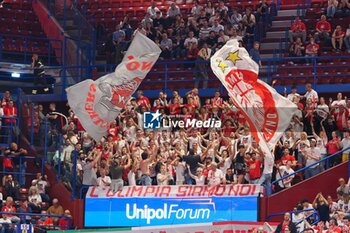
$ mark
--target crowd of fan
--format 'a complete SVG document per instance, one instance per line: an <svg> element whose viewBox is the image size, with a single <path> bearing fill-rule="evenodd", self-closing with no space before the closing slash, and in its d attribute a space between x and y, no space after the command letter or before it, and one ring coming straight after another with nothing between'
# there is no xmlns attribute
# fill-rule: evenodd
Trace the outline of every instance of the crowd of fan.
<svg viewBox="0 0 350 233"><path fill-rule="evenodd" d="M335 202L330 195L325 197L321 192L317 194L312 203L310 203L308 199L301 200L294 209L292 213L285 213L283 222L279 224L276 231L277 233L284 232L288 232L295 233L299 232L314 233L330 232L339 233L344 233L350 231L350 219L349 214L350 210L349 187L349 181L347 184L344 178L339 178L339 186L336 190L337 196Z"/></svg>
<svg viewBox="0 0 350 233"><path fill-rule="evenodd" d="M301 57L306 56L310 57L314 56L318 56L320 52L320 42L325 46L329 45L328 44L332 45L333 50L338 52L346 49L349 54L350 52L350 23L348 28L344 29L339 25L333 25L328 21L326 15L322 15L317 23L313 33L309 32L313 29L309 28L309 31L304 23L300 19L299 17L296 17L290 28L289 37L290 44L289 49L289 57ZM336 27L333 30L332 27ZM350 16L345 16L348 18ZM350 8L350 2L349 5Z"/></svg>
<svg viewBox="0 0 350 233"><path fill-rule="evenodd" d="M137 32L141 32L158 44L162 51L161 58L184 58L189 61L206 61L230 39L236 39L240 42L240 46L245 46L249 51L253 59L261 66L259 48L259 46L252 46L254 40L260 40L254 34L259 20L263 20L270 24L272 17L276 15L276 6L274 1L269 2L264 0L253 9L249 7L242 11L238 8L234 7L231 9L225 5L225 1L220 0L217 6L210 1L201 5L199 1L195 1L189 17L182 15L180 9L175 3L171 3L166 14L159 10L154 2L148 7L144 18L135 30L129 25L129 17L125 16L123 20L117 25L114 33L109 36L105 45L107 56L107 63L114 64L119 64L133 36ZM324 45L330 44L335 51L346 50L350 53L350 27L345 29L338 25L331 25L327 19L330 20L335 17L343 17L348 18L350 14L350 4L346 1L329 0L325 15L322 15L315 28L307 28L299 17L295 17L294 21L291 26L289 34L289 55L293 57L310 56L317 56L320 51L320 42Z"/></svg>
<svg viewBox="0 0 350 233"><path fill-rule="evenodd" d="M39 172L36 177L31 181L31 185L29 189L24 188L27 176L25 176L27 165L26 156L28 153L26 149L21 148L14 142L7 148L0 148L1 152L1 165L4 173L0 188L0 206L2 214L0 220L0 232L9 233L16 232L16 225L25 223L34 225L39 232L45 232L50 229L66 229L72 224L70 211L63 209L56 198L51 199L47 193L47 190L50 185L46 175L42 176ZM4 97L1 101L0 112L0 126L8 126L8 128L2 127L1 132L2 136L8 134L12 127L16 125L17 109L9 91L6 91ZM8 137L2 137L1 142L7 143ZM35 127L40 126L39 120ZM4 118L4 116L9 117L13 118ZM34 118L38 118L37 114ZM42 214L40 216L34 214ZM49 206L50 202L53 205Z"/></svg>
<svg viewBox="0 0 350 233"><path fill-rule="evenodd" d="M171 3L166 14L159 10L155 1L147 8L144 18L135 30L129 25L129 17L126 15L122 21L117 25L114 33L109 36L105 44L107 55L107 63L112 64L118 64L121 60L133 36L136 32L140 32L147 36L158 44L162 51L161 58L184 58L189 61L202 60L208 60L211 55L217 50L221 48L229 39L236 39L248 49L251 49L254 39L258 39L254 36L256 26L259 20L269 21L269 15L276 15L276 6L274 1L269 2L264 0L253 9L250 6L243 10L235 7L231 9L225 5L225 0L220 0L216 6L213 2L209 1L205 4L200 4L199 1L194 1L190 18L186 15L182 15L179 7L175 3ZM260 61L260 55L253 59ZM103 30L103 26L99 24L99 29Z"/></svg>
<svg viewBox="0 0 350 233"><path fill-rule="evenodd" d="M182 97L174 90L171 98L161 92L151 105L149 99L139 90L136 98L131 99L128 105L108 129L108 135L99 142L95 142L85 131L73 112L69 111L68 124L64 125L60 116L56 114L56 105L51 103L46 114L43 113L43 107L38 106L35 113L38 131L45 120L49 121L49 133L48 146L54 152L48 160L56 168L60 167L61 176L69 189L76 188L75 193L79 197L81 187L85 185L111 186L114 191L120 190L123 185L170 185L193 184L214 186L220 184L239 184L246 183L271 185L271 181L292 174L293 175L274 184L275 191L290 187L294 183L313 176L326 169L348 159L349 150L344 151L342 155L333 157L330 161L311 165L324 158L350 146L349 125L348 121L350 102L339 93L336 100L329 99L328 105L323 97L319 98L317 92L311 88L311 84L307 84L305 96L298 94L293 86L292 92L285 96L298 105L298 111L293 117L289 127L274 150L275 161L267 161L251 134L244 116L236 109L230 100L225 101L217 91L212 98L203 99L199 97L198 89L194 89ZM144 129L143 113L148 111L159 112L162 118L171 115L173 119L194 119L203 120L214 119L222 122L221 128L173 128L168 125L155 130ZM311 166L303 173L293 173L304 166ZM75 183L73 183L74 162L77 158ZM63 145L58 144L60 135L63 135Z"/></svg>

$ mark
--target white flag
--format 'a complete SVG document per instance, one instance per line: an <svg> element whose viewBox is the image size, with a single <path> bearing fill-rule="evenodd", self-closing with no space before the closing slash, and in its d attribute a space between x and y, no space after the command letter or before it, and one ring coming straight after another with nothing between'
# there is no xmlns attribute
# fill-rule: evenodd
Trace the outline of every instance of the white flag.
<svg viewBox="0 0 350 233"><path fill-rule="evenodd" d="M250 130L255 139L259 144L264 152L268 155L272 156L271 151L289 125L292 117L296 110L296 105L284 97L279 94L271 87L262 81L258 79L259 68L256 62L251 59L246 49L238 46L238 40L230 40L218 51L214 55L211 59L211 67L214 73L220 80L228 92L235 105L242 113L249 124Z"/></svg>
<svg viewBox="0 0 350 233"><path fill-rule="evenodd" d="M109 125L118 115L128 102L133 94L152 67L157 60L161 52L160 48L152 41L141 33L137 33L132 42L122 62L117 67L114 73L107 74L95 81L91 80L86 80L79 83L66 89L67 93L68 102L71 108L80 121L85 130L98 142L106 133Z"/></svg>

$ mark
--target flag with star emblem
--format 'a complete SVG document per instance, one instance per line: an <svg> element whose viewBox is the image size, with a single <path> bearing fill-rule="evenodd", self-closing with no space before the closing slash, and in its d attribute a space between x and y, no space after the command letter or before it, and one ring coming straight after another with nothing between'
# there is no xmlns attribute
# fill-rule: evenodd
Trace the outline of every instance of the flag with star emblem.
<svg viewBox="0 0 350 233"><path fill-rule="evenodd" d="M211 57L211 67L214 73L219 79L227 90L236 107L240 110L249 124L250 130L255 139L259 144L266 155L272 156L271 151L281 137L283 133L289 125L292 117L297 109L296 105L276 92L276 90L261 80L258 80L259 68L258 64L251 59L245 48L239 47L238 40L231 40Z"/></svg>
<svg viewBox="0 0 350 233"><path fill-rule="evenodd" d="M121 63L116 67L115 72L106 75L94 81L89 79L79 83L66 89L69 106L80 121L85 130L98 142L106 134L110 123L115 120L121 111L128 103L131 97L147 74L151 69L157 60L161 52L160 48L152 41L141 33L137 33L134 38L130 46Z"/></svg>

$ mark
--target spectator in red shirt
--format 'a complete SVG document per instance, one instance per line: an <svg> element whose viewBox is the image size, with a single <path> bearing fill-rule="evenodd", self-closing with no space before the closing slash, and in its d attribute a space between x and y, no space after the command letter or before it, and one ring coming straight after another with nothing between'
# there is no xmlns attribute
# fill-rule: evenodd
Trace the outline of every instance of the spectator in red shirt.
<svg viewBox="0 0 350 233"><path fill-rule="evenodd" d="M60 218L58 225L60 228L60 230L68 230L72 224L72 218L71 214L69 210L65 210L64 216Z"/></svg>
<svg viewBox="0 0 350 233"><path fill-rule="evenodd" d="M296 38L300 37L301 38L303 43L305 43L306 39L306 27L304 23L299 20L301 19L297 16L295 19L294 23L291 26L289 34L289 38L291 43L293 43L295 39Z"/></svg>
<svg viewBox="0 0 350 233"><path fill-rule="evenodd" d="M341 146L340 144L340 140L337 136L337 132L335 131L333 131L331 135L332 135L332 139L324 146L327 148L328 155L332 155L336 153L340 150ZM339 164L341 161L341 155L340 155L330 160L332 165Z"/></svg>
<svg viewBox="0 0 350 233"><path fill-rule="evenodd" d="M248 160L249 172L249 179L251 184L258 184L258 182L261 176L261 162L262 158L260 155L259 159L257 159L256 154L256 152L253 152L252 151L250 160Z"/></svg>
<svg viewBox="0 0 350 233"><path fill-rule="evenodd" d="M4 97L2 101L2 106L4 107L8 105L8 104L12 99L11 100L11 95L10 91L5 91L5 93Z"/></svg>
<svg viewBox="0 0 350 233"><path fill-rule="evenodd" d="M317 56L318 54L319 46L316 42L315 44L315 40L314 38L310 38L310 42L306 47L306 56Z"/></svg>
<svg viewBox="0 0 350 233"><path fill-rule="evenodd" d="M1 212L11 213L15 213L16 212L16 208L13 205L13 198L9 196L9 197L6 198L6 201L4 206L2 207ZM6 214L6 216L11 218L11 222L18 224L20 223L20 218L16 216L15 216L12 214ZM5 215L4 213L3 215Z"/></svg>
<svg viewBox="0 0 350 233"><path fill-rule="evenodd" d="M11 99L8 103L8 104L4 109L4 116L9 117L17 117L17 109L14 105L13 101ZM13 119L5 118L5 123L6 125L10 125L12 123L14 126L16 122L16 119Z"/></svg>
<svg viewBox="0 0 350 233"><path fill-rule="evenodd" d="M147 97L143 96L143 92L140 90L138 91L137 92L137 97L138 95L137 103L141 108L145 108L148 111L150 111L151 107L149 99Z"/></svg>
<svg viewBox="0 0 350 233"><path fill-rule="evenodd" d="M326 16L324 15L322 15L320 20L316 25L316 27L315 40L319 43L320 40L323 39L326 41L329 41L330 37L331 27L330 23L326 20Z"/></svg>
<svg viewBox="0 0 350 233"><path fill-rule="evenodd" d="M341 26L339 25L337 25L335 30L334 31L332 35L332 40L331 38L333 49L337 51L338 51L342 50L343 45L343 41L345 34L342 30ZM337 49L337 41L339 46Z"/></svg>

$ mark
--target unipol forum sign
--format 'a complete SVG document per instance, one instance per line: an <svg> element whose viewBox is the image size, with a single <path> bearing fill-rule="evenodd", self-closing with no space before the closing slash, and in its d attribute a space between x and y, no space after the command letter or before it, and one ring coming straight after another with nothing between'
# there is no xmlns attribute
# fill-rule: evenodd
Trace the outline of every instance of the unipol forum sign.
<svg viewBox="0 0 350 233"><path fill-rule="evenodd" d="M122 191L115 193L109 189L105 189L98 187L90 187L85 200L85 227L108 227L131 226L131 227L182 224L205 223L223 221L249 221L256 222L258 214L258 196L260 192L260 185L231 185L219 186L211 189L206 186L184 186L142 186L124 187Z"/></svg>

